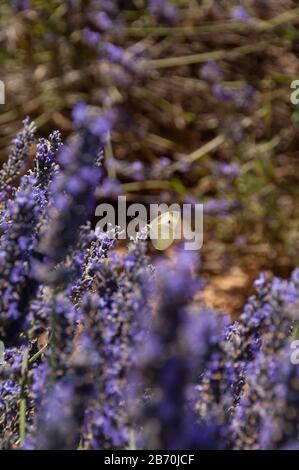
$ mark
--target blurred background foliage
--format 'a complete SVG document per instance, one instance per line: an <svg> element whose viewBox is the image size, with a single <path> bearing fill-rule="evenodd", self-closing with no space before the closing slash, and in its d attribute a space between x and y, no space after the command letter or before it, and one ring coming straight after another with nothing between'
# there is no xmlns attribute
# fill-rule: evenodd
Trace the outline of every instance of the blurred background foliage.
<svg viewBox="0 0 299 470"><path fill-rule="evenodd" d="M299 182L298 160L299 134L299 108L290 103L290 82L299 77L299 2L292 0L172 0L13 0L0 5L0 39L1 79L6 85L6 105L1 106L0 123L1 158L5 158L7 147L25 114L35 119L41 136L56 128L60 128L65 138L73 132L72 111L77 103L85 102L98 108L103 116L102 126L108 133L104 162L105 180L98 192L99 200L115 200L119 194L126 194L131 201L154 202L205 202L205 237L202 252L202 269L211 280L209 293L216 298L227 289L230 293L228 308L238 309L240 296L245 295L252 280L262 268L284 277L298 264Z"/></svg>

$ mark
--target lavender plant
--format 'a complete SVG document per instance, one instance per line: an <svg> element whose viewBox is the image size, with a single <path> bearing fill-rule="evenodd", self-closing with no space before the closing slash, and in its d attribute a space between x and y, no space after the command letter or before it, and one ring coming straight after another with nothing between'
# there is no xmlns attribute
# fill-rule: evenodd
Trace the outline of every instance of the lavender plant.
<svg viewBox="0 0 299 470"><path fill-rule="evenodd" d="M35 127L34 123L30 123L27 117L23 122L24 126L22 131L18 133L16 137L13 141L13 146L11 151L7 160L3 165L1 169L0 176L0 185L1 201L3 201L6 197L11 188L11 184L20 173L23 168L26 164L29 158L30 147L33 141L35 131Z"/></svg>
<svg viewBox="0 0 299 470"><path fill-rule="evenodd" d="M0 335L6 346L4 364L0 366L0 448L5 449L240 449L277 449L298 447L299 390L298 365L291 362L290 346L298 319L299 287L298 269L294 271L290 280L273 279L269 282L263 274L255 283L256 294L250 297L238 322L232 323L227 316L208 308L193 297L203 285L194 253L179 251L174 254L175 262L164 260L154 268L148 262L146 232L139 233L129 244L123 256L117 249L118 227L110 227L108 234L92 230L91 217L95 206L96 190L103 180L101 156L112 121L94 108L81 104L73 111L78 133L62 146L58 131L38 142L32 166L20 179L15 189L11 188L11 171L2 170L6 198L1 213L0 259ZM18 148L18 168L22 168L21 156L27 160L30 139L26 133L35 126L27 121Z"/></svg>
<svg viewBox="0 0 299 470"><path fill-rule="evenodd" d="M206 269L220 273L240 262L246 272L250 261L244 254L244 242L253 250L258 243L260 256L256 257L252 280L261 269L270 269L279 274L288 266L288 270L298 263L295 226L298 220L297 161L298 110L290 101L290 84L299 72L295 29L298 25L298 5L296 0L263 2L234 0L201 2L185 0L80 0L72 1L16 0L0 4L0 39L3 66L1 79L5 85L7 97L0 132L1 144L7 144L6 125L12 136L23 113L29 113L36 118L44 133L57 126L67 136L76 131L71 118L72 108L80 99L101 107L105 116L117 107L117 121L107 139L103 169L104 182L98 189L98 196L116 198L120 192L139 198L159 192L161 200L202 201L206 204L206 225L212 242L207 248L208 256L203 259Z"/></svg>

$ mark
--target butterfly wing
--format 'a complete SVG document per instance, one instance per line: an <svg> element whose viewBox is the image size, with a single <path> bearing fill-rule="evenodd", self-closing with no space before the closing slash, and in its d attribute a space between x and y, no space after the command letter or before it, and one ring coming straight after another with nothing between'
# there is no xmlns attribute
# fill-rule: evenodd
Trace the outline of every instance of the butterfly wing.
<svg viewBox="0 0 299 470"><path fill-rule="evenodd" d="M161 251L166 249L173 243L180 219L180 213L177 211L168 211L156 217L151 223L150 226L150 237L153 245L156 249Z"/></svg>

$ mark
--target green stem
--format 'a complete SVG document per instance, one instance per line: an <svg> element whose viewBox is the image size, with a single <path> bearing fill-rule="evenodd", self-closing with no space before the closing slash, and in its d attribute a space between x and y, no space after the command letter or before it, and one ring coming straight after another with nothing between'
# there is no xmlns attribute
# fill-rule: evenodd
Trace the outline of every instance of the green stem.
<svg viewBox="0 0 299 470"><path fill-rule="evenodd" d="M19 442L21 446L25 440L26 428L26 394L25 389L27 381L28 364L29 354L28 348L26 348L24 352L22 363L21 372L21 388L20 397L19 420Z"/></svg>
<svg viewBox="0 0 299 470"><path fill-rule="evenodd" d="M21 445L23 444L25 440L26 426L26 399L24 396L20 401L20 412L19 431L19 444Z"/></svg>
<svg viewBox="0 0 299 470"><path fill-rule="evenodd" d="M45 345L29 359L28 362L30 364L34 363L42 354L44 352L48 345L47 344Z"/></svg>
<svg viewBox="0 0 299 470"><path fill-rule="evenodd" d="M269 42L263 41L257 43L240 46L227 50L219 50L184 56L163 58L164 59L157 59L149 61L149 65L157 69L162 68L172 67L179 66L188 65L205 62L209 60L219 60L225 58L233 58L237 56L257 52L269 47Z"/></svg>
<svg viewBox="0 0 299 470"><path fill-rule="evenodd" d="M180 170L181 166L187 163L189 164L197 160L206 155L217 148L222 144L225 142L225 136L221 134L220 135L216 137L199 148L183 159L174 163L170 167L172 171Z"/></svg>
<svg viewBox="0 0 299 470"><path fill-rule="evenodd" d="M115 179L117 175L114 167L113 164L114 157L113 152L111 141L110 133L109 133L106 146L105 147L104 153L106 162L107 164L106 166L108 175L110 179Z"/></svg>
<svg viewBox="0 0 299 470"><path fill-rule="evenodd" d="M129 36L137 36L146 37L149 35L156 36L183 35L188 36L208 33L221 32L219 33L249 30L267 31L272 30L285 23L289 23L297 18L299 13L299 8L296 8L282 13L271 19L266 21L255 19L253 18L245 23L241 21L227 21L216 23L208 23L197 26L167 27L144 26L140 27L132 27L128 28L127 32Z"/></svg>
<svg viewBox="0 0 299 470"><path fill-rule="evenodd" d="M124 183L122 186L124 191L127 192L133 192L148 189L148 190L157 189L173 189L173 187L170 181L150 180L146 181L140 182L134 182Z"/></svg>

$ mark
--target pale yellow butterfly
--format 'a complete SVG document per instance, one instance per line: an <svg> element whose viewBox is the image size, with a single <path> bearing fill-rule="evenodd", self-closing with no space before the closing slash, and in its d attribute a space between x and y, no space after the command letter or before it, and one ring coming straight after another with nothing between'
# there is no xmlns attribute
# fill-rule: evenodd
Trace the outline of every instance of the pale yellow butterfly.
<svg viewBox="0 0 299 470"><path fill-rule="evenodd" d="M181 226L180 222L181 218L181 215L179 211L168 211L161 214L154 219L148 226L149 230L149 234L153 245L156 249L161 251L166 249L172 244L174 239L179 237L179 233Z"/></svg>

